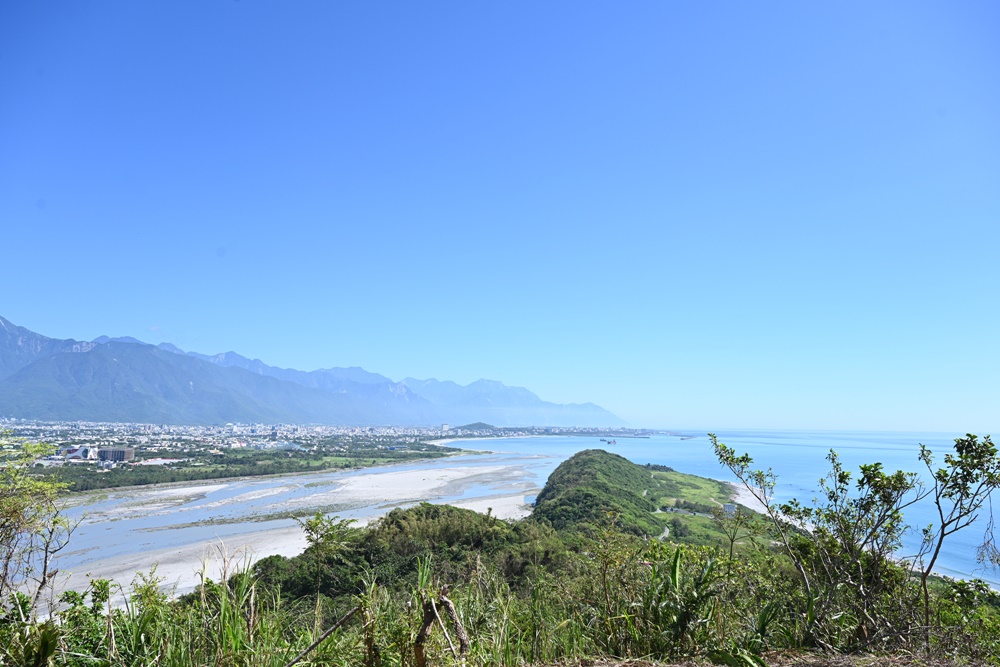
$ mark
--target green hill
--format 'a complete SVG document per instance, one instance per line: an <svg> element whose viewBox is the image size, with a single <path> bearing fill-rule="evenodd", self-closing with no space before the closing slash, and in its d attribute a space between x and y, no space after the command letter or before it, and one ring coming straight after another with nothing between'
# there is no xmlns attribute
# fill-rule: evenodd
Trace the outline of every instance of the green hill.
<svg viewBox="0 0 1000 667"><path fill-rule="evenodd" d="M575 530L607 526L613 520L619 529L641 536L662 536L666 527L672 540L695 544L721 544L724 536L710 515L730 499L732 491L726 483L678 472L664 466L638 465L618 455L601 450L587 450L578 453L557 467L538 496L532 519L546 521L558 530Z"/></svg>
<svg viewBox="0 0 1000 667"><path fill-rule="evenodd" d="M667 523L652 513L658 508L647 493L651 485L651 476L647 470L618 455L601 450L585 450L574 455L556 468L537 497L533 518L547 520L557 531L586 524L593 526L605 526L614 515L620 528L634 534L660 535Z"/></svg>
<svg viewBox="0 0 1000 667"><path fill-rule="evenodd" d="M460 426L454 428L457 430L473 430L478 431L495 430L495 426L482 422L477 422L473 423Z"/></svg>

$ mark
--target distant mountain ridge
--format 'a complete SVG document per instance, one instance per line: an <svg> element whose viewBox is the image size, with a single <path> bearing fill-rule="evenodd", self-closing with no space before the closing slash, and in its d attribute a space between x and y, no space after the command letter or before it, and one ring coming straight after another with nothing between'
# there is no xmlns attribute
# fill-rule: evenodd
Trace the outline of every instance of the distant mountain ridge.
<svg viewBox="0 0 1000 667"><path fill-rule="evenodd" d="M0 316L0 416L50 420L118 421L187 424L206 424L232 422L268 422L414 426L485 421L501 426L622 426L622 420L593 403L564 405L546 402L522 387L509 387L493 380L480 380L464 387L449 381L405 379L402 383L358 367L303 371L279 368L232 352L210 355L184 351L171 343L149 344L130 337L100 337L92 341L55 340L15 325Z"/></svg>
<svg viewBox="0 0 1000 667"><path fill-rule="evenodd" d="M96 344L71 340L61 340L46 337L14 324L0 316L0 378L5 377L39 359L63 352L85 352L93 348Z"/></svg>
<svg viewBox="0 0 1000 667"><path fill-rule="evenodd" d="M422 396L448 412L454 422L465 423L480 421L503 426L524 424L543 425L612 425L600 420L610 415L606 410L592 403L578 404L557 404L544 401L525 388L507 386L497 381L482 379L465 386L449 381L406 379L401 382L416 394ZM508 416L512 413L519 415L521 420L511 424Z"/></svg>

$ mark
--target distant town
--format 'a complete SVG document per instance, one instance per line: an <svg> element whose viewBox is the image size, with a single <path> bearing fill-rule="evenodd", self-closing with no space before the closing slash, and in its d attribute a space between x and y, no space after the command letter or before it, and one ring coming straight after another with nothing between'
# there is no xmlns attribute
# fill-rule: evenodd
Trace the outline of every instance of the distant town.
<svg viewBox="0 0 1000 667"><path fill-rule="evenodd" d="M494 427L483 422L455 427L445 424L435 427L387 427L233 423L211 426L89 422L38 421L0 418L0 456L14 452L23 442L44 443L52 448L34 462L39 474L48 474L67 483L72 491L141 484L370 466L420 458L436 458L461 451L444 445L457 439L579 435L606 438L648 437L655 432L641 429L611 429L568 427Z"/></svg>

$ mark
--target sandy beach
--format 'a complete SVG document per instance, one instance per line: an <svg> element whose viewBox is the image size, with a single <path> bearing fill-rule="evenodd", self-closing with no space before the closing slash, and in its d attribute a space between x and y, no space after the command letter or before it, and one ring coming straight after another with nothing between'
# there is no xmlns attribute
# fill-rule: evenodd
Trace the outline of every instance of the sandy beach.
<svg viewBox="0 0 1000 667"><path fill-rule="evenodd" d="M766 510L763 503L758 500L746 487L741 484L729 482L733 492L734 502L744 506L754 511L762 514L766 514Z"/></svg>
<svg viewBox="0 0 1000 667"><path fill-rule="evenodd" d="M309 493L281 501L280 511L306 513L317 507L363 508L365 513L354 525L364 525L401 506L409 506L421 501L436 502L474 486L490 488L496 492L449 502L453 505L507 519L519 519L531 513L524 496L538 491L534 484L524 484L524 470L517 466L490 465L449 467L413 470L380 470L338 479L307 483ZM184 544L145 550L121 556L100 558L98 549L84 557L81 564L63 570L57 582L57 590L85 590L93 577L110 579L127 589L140 572L147 574L154 569L163 589L176 596L194 590L203 575L217 581L248 563L271 555L294 556L305 550L306 542L300 526L286 526L256 530ZM286 491L289 485L225 496L213 501L213 493L226 490L228 482L127 491L128 502L88 516L106 523L126 518L166 516L168 512L179 523L194 510L226 511L253 500L265 499Z"/></svg>

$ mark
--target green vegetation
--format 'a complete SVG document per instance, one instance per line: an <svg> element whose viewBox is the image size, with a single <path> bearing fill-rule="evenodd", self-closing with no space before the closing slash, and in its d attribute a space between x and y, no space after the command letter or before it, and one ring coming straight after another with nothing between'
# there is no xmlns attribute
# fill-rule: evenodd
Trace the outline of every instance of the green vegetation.
<svg viewBox="0 0 1000 667"><path fill-rule="evenodd" d="M920 456L934 479L931 491L925 490L914 473L884 472L880 463L862 465L857 479L841 465L837 452L829 452L830 471L821 482L821 500L811 508L794 501L779 505L772 500L777 478L772 471L754 470L749 455L738 455L710 434L717 456L761 503L771 523L772 535L797 573L797 587L790 602L802 617L800 628L803 644L830 650L912 650L921 638L924 653L933 654L946 630L995 658L1000 655L1000 618L997 614L1000 600L980 582L939 582L933 602L928 579L945 537L969 525L992 491L1000 486L1000 455L988 436L981 440L973 434L955 441L955 453L945 455L945 468L934 468L932 454L922 446ZM919 555L910 562L894 560L906 527L902 510L930 495L941 521L923 529L924 545ZM980 553L996 555L990 528ZM952 604L959 599L973 606L959 609Z"/></svg>
<svg viewBox="0 0 1000 667"><path fill-rule="evenodd" d="M652 498L646 497L648 489L654 484L650 473L620 456L597 450L586 450L578 453L555 470L536 499L535 518L547 522L559 531L574 526L590 529L607 524L609 515L616 517L620 529L639 535L660 535L666 523L652 513L657 507Z"/></svg>
<svg viewBox="0 0 1000 667"><path fill-rule="evenodd" d="M603 451L583 451L556 468L530 517L514 523L452 507L424 504L394 511L365 529L322 515L300 521L310 546L295 558L273 556L254 563L232 563L221 582L205 580L194 593L169 602L156 586L156 576L140 577L127 592L127 606L112 607L113 586L96 580L88 591L64 593L59 611L50 622L33 620L31 599L9 595L0 614L0 664L129 665L255 665L280 667L292 664L390 666L553 664L617 658L697 659L723 665L762 666L774 651L823 650L829 654L916 655L963 664L1000 664L1000 596L981 583L922 578L920 570L889 558L900 528L897 513L913 492L912 477L866 465L856 481L832 458L824 501L812 508L773 505L774 474L752 470L752 461L715 442L720 459L759 491L768 515L659 511L659 507L715 507L729 498L725 485L635 464ZM961 517L992 484L996 453L988 439L963 443L937 476L939 496L958 510L944 517ZM934 538L960 522L928 529L928 554L941 542ZM811 533L790 525L789 519L811 522Z"/></svg>
<svg viewBox="0 0 1000 667"><path fill-rule="evenodd" d="M558 530L593 535L612 521L618 530L642 537L659 537L665 535L679 543L707 546L724 542L725 534L716 515L732 495L732 489L726 483L677 472L664 466L638 466L620 456L600 450L586 450L577 454L556 469L537 498L533 519L547 522Z"/></svg>
<svg viewBox="0 0 1000 667"><path fill-rule="evenodd" d="M51 450L43 445L25 442L14 442L0 436L0 612L8 605L7 615L13 610L19 612L37 606L42 592L52 579L51 558L66 546L70 532L69 523L58 513L57 494L64 489L60 484L29 475L31 463L38 457L48 454Z"/></svg>
<svg viewBox="0 0 1000 667"><path fill-rule="evenodd" d="M674 471L657 471L652 474L652 478L658 482L657 489L657 494L662 498L688 503L693 510L696 505L699 509L694 511L703 511L709 513L731 497L732 491L728 484L719 481L681 473ZM674 502L675 506L680 507L680 503Z"/></svg>
<svg viewBox="0 0 1000 667"><path fill-rule="evenodd" d="M265 475L317 472L325 470L366 467L407 461L445 457L462 450L416 443L403 447L390 447L357 439L345 442L340 438L308 448L236 449L217 450L205 447L184 449L173 449L167 452L138 449L136 458L170 457L179 461L166 465L123 465L111 470L98 470L92 465L70 465L34 469L34 473L65 484L70 491L83 491L160 483L182 482Z"/></svg>

